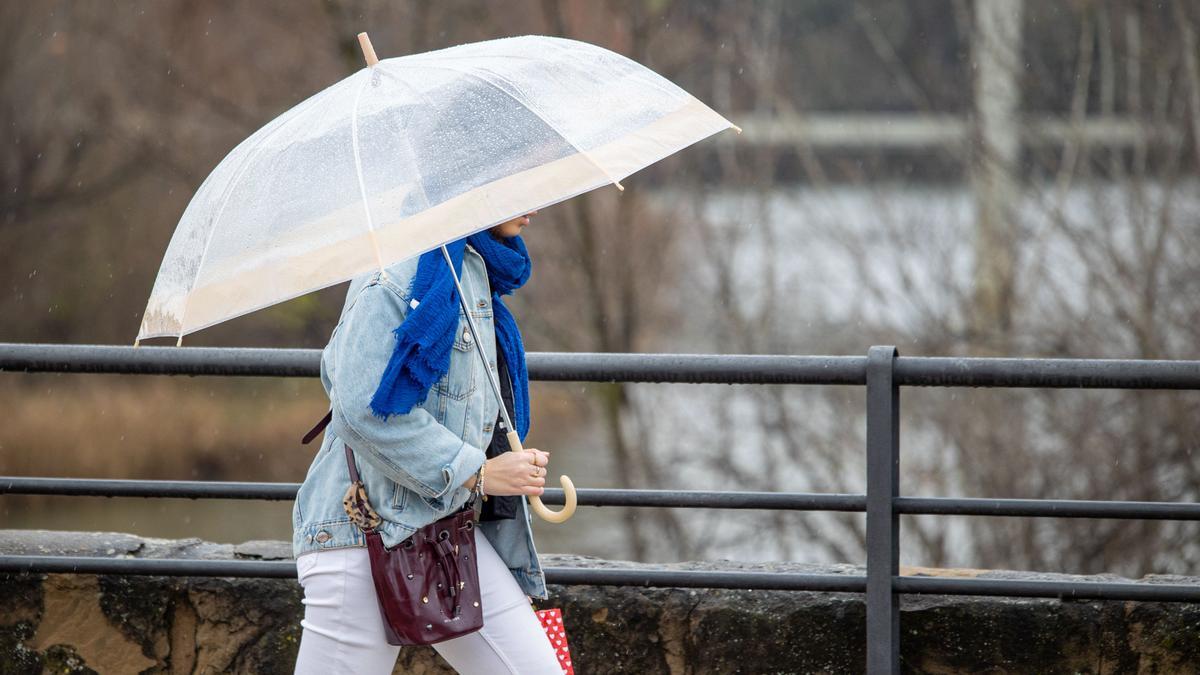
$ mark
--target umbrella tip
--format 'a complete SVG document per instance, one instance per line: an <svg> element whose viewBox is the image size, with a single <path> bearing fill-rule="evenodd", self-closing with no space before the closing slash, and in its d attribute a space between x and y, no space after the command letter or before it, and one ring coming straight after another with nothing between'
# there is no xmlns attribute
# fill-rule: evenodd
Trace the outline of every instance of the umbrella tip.
<svg viewBox="0 0 1200 675"><path fill-rule="evenodd" d="M360 32L357 36L358 40L368 67L373 67L378 64L379 60L374 50L368 35L366 32Z"/></svg>
<svg viewBox="0 0 1200 675"><path fill-rule="evenodd" d="M735 132L736 134L740 135L743 131L741 127L731 123L731 127Z"/></svg>

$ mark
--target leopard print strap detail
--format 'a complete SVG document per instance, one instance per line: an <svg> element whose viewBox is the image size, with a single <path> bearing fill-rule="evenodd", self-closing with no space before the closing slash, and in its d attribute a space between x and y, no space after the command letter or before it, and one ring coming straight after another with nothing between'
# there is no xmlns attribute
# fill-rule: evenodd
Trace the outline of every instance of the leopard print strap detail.
<svg viewBox="0 0 1200 675"><path fill-rule="evenodd" d="M349 487L343 498L343 506L351 521L363 531L373 530L382 523L382 519L370 505L365 489L361 481L354 481Z"/></svg>

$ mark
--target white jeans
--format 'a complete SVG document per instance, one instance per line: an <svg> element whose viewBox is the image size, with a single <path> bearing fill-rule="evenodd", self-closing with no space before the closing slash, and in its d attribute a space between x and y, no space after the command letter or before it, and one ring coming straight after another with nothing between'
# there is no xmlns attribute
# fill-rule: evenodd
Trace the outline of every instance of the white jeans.
<svg viewBox="0 0 1200 675"><path fill-rule="evenodd" d="M304 591L305 614L301 624L303 631L295 673L305 675L331 675L345 673L386 675L392 673L400 648L387 643L372 577L366 547L347 547L302 554L297 560L298 576ZM479 631L433 645L437 652L461 674L561 675L563 671L551 645L526 596L484 535L474 528L484 625Z"/></svg>

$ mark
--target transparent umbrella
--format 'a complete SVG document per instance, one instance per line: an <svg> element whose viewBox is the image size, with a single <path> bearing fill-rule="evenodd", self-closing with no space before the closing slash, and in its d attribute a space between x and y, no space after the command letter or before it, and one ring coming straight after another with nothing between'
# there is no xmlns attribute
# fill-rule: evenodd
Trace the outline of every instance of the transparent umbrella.
<svg viewBox="0 0 1200 675"><path fill-rule="evenodd" d="M710 135L736 126L671 82L632 60L594 45L561 38L526 36L493 40L379 61L362 33L368 66L301 102L240 143L208 176L188 205L166 251L134 344L152 337L182 336L215 324L385 267L524 214L611 183ZM553 514L534 497L535 513Z"/></svg>

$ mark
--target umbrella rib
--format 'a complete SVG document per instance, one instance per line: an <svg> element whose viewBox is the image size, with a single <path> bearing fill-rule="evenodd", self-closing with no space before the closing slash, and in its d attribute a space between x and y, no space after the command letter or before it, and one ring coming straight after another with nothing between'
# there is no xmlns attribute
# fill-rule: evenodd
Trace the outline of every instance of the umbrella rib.
<svg viewBox="0 0 1200 675"><path fill-rule="evenodd" d="M534 114L552 131L604 174L621 192L625 189L616 178L587 152L574 142L534 106L531 102L523 100L491 80L475 72L465 69L430 63L420 63L418 67L446 70L477 79L486 85L508 97ZM498 74L491 71L484 71L499 78L523 95L518 86ZM404 81L398 76L385 70L382 71L398 80Z"/></svg>
<svg viewBox="0 0 1200 675"><path fill-rule="evenodd" d="M431 108L435 107L432 101L420 90L396 75L376 66L371 69L393 78L401 85L405 87L417 97L424 101ZM426 209L430 206L430 201L425 186L424 178L416 168L415 158L412 163L414 172L418 174L418 179L414 182L421 194ZM401 134L400 136L407 145L411 156L416 158L416 152L407 134ZM437 247L433 247L428 250L431 250Z"/></svg>
<svg viewBox="0 0 1200 675"><path fill-rule="evenodd" d="M351 115L351 130L352 146L357 178L364 210L368 232L381 273L385 275L382 257L372 218L363 174L358 133L358 110L362 94L371 77L366 77L356 93Z"/></svg>

